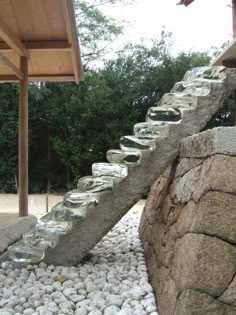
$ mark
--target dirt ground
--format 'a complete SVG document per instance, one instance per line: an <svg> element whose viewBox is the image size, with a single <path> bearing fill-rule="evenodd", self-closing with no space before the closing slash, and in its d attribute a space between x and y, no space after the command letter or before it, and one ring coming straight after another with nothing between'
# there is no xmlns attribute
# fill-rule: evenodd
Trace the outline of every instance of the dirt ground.
<svg viewBox="0 0 236 315"><path fill-rule="evenodd" d="M63 195L55 195L51 194L47 196L46 194L32 194L30 195L29 196L29 214L39 215L43 215L46 211L47 199L48 197L48 210L50 211L51 208L63 199ZM1 212L8 213L18 213L18 195L14 194L0 194L0 214ZM133 211L142 211L143 208L146 200L141 200L130 210L132 214Z"/></svg>
<svg viewBox="0 0 236 315"><path fill-rule="evenodd" d="M46 213L46 201L47 195L45 194L32 194L30 195L29 196L29 203L28 201L29 209L29 214L34 214L41 215L45 213ZM16 194L0 194L0 212L18 213L18 195ZM49 210L56 204L61 201L62 201L63 197L62 195L48 195L48 208Z"/></svg>

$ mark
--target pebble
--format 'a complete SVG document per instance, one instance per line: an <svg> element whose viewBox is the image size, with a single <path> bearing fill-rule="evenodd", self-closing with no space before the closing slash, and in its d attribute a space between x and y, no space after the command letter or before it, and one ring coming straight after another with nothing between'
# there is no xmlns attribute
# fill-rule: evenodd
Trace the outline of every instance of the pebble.
<svg viewBox="0 0 236 315"><path fill-rule="evenodd" d="M104 315L115 315L121 310L116 306L115 306L111 305L113 306L108 306L104 311Z"/></svg>
<svg viewBox="0 0 236 315"><path fill-rule="evenodd" d="M107 299L106 300L107 305L112 305L120 307L123 303L123 298L121 296L117 295L108 295Z"/></svg>
<svg viewBox="0 0 236 315"><path fill-rule="evenodd" d="M24 310L23 313L25 315L31 315L34 311L34 309L30 308L28 308Z"/></svg>
<svg viewBox="0 0 236 315"><path fill-rule="evenodd" d="M14 315L14 311L11 309L4 308L0 310L0 315Z"/></svg>
<svg viewBox="0 0 236 315"><path fill-rule="evenodd" d="M70 288L74 286L74 284L73 280L68 280L64 282L63 283L63 287L66 288Z"/></svg>
<svg viewBox="0 0 236 315"><path fill-rule="evenodd" d="M156 311L156 306L154 305L148 305L150 306L146 307L146 311L147 313L151 313Z"/></svg>
<svg viewBox="0 0 236 315"><path fill-rule="evenodd" d="M147 270L144 257L142 245L138 237L138 227L140 216L137 214L132 214L124 217L102 240L91 252L91 258L82 264L71 267L67 267L48 265L42 262L38 265L29 265L25 268L19 269L0 269L0 315L158 315L152 287L148 282Z"/></svg>
<svg viewBox="0 0 236 315"><path fill-rule="evenodd" d="M90 293L87 295L87 297L88 299L93 300L97 298L103 298L105 296L104 292L100 291L94 291Z"/></svg>
<svg viewBox="0 0 236 315"><path fill-rule="evenodd" d="M128 308L124 308L118 312L117 315L134 315L133 311L131 310L133 309Z"/></svg>
<svg viewBox="0 0 236 315"><path fill-rule="evenodd" d="M102 312L98 310L96 310L89 312L88 315L102 315Z"/></svg>
<svg viewBox="0 0 236 315"><path fill-rule="evenodd" d="M85 309L78 309L75 311L75 315L87 315L88 313L89 312Z"/></svg>
<svg viewBox="0 0 236 315"><path fill-rule="evenodd" d="M63 291L64 296L68 297L72 295L76 295L77 294L77 290L73 288L68 288L64 290Z"/></svg>
<svg viewBox="0 0 236 315"><path fill-rule="evenodd" d="M145 296L146 294L145 290L141 287L139 286L135 286L129 290L129 294L130 293L132 298L135 299L139 299Z"/></svg>

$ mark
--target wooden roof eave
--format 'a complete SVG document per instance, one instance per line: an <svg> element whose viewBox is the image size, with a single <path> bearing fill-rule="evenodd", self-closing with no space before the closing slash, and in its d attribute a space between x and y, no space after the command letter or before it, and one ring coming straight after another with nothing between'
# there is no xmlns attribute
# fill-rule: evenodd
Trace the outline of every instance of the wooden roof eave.
<svg viewBox="0 0 236 315"><path fill-rule="evenodd" d="M10 71L6 71L6 73L0 73L0 80L9 82L21 80L23 75L19 67L19 57L24 56L30 59L31 53L40 52L67 52L71 56L71 60L73 71L65 71L65 68L58 71L59 67L56 72L53 70L49 73L44 74L44 70L39 73L29 74L29 81L42 81L46 80L53 81L76 81L77 83L83 79L83 73L78 39L77 34L75 18L73 4L72 0L61 0L60 3L61 4L64 16L64 22L66 27L67 39L62 40L22 41L15 35L1 18L0 15L0 38L5 41L0 43L0 62L4 64ZM12 51L18 56L18 60L12 61Z"/></svg>
<svg viewBox="0 0 236 315"><path fill-rule="evenodd" d="M55 40L53 41L22 41L23 44L27 50L28 51L43 50L47 51L48 50L71 50L72 48L72 46L68 41L64 40ZM8 52L12 50L10 46L4 42L0 42L0 52Z"/></svg>
<svg viewBox="0 0 236 315"><path fill-rule="evenodd" d="M236 66L236 39L234 39L223 51L223 52L218 55L211 63L211 66L222 66L235 68Z"/></svg>
<svg viewBox="0 0 236 315"><path fill-rule="evenodd" d="M72 2L67 0L64 0L64 13L68 38L69 43L73 46L71 52L73 65L74 69L75 77L77 83L81 80L83 79L83 74L81 58L79 46L79 42L76 29L76 23L74 11Z"/></svg>

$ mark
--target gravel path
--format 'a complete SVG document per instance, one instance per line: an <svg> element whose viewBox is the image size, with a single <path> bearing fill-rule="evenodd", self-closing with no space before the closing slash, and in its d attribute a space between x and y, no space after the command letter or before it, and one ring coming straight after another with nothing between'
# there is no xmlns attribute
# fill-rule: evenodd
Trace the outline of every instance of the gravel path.
<svg viewBox="0 0 236 315"><path fill-rule="evenodd" d="M152 288L148 282L148 277L143 253L143 249L138 234L138 228L140 217L140 213L135 211L126 215L103 239L93 250L86 260L75 267L48 266L43 263L34 266L30 265L26 268L10 270L0 270L0 315L64 315L68 314L83 315L158 315Z"/></svg>

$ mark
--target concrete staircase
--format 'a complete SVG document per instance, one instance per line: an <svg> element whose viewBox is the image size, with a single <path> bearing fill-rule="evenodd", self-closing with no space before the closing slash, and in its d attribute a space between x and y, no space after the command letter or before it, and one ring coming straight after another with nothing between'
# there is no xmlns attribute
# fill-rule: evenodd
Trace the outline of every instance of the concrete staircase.
<svg viewBox="0 0 236 315"><path fill-rule="evenodd" d="M161 100L159 106L170 108L180 108L182 113L182 120L178 123L173 123L169 124L169 131L167 137L156 137L156 150L142 150L142 162L138 165L132 166L128 166L128 176L121 180L115 180L112 192L101 193L98 195L99 201L98 205L87 208L86 218L80 222L73 222L73 228L71 233L60 237L60 243L53 249L47 249L44 260L47 264L62 265L72 265L77 263L98 243L141 197L155 181L173 161L177 157L179 148L180 141L186 137L198 133L203 130L207 123L218 111L222 107L224 102L236 88L236 71L233 69L226 69L222 67L204 67L202 68L196 68L186 73L183 81L176 84L170 93L164 95Z"/></svg>
<svg viewBox="0 0 236 315"><path fill-rule="evenodd" d="M221 67L204 67L200 68L195 68L187 72L182 81L175 84L171 92L164 95L158 105L166 111L178 108L183 116L179 122L170 122L164 126L168 132L163 135L155 137L154 141L156 145L154 150L141 150L142 159L140 164L136 165L128 165L128 175L121 179L114 178L112 191L95 194L98 204L87 206L85 218L82 220L76 220L69 223L73 225L71 231L64 235L60 235L58 244L53 248L46 246L40 248L37 242L32 242L25 245L24 241L16 245L17 251L15 249L17 259L14 262L39 262L42 258L47 264L60 265L75 265L98 243L141 197L174 160L178 154L180 141L186 137L198 133L203 130L207 123L218 111L222 107L224 102L236 88L236 69L228 69ZM0 258L0 262L4 262L11 263L11 259L12 255L9 255L9 251L15 252L13 246ZM147 115L150 117L155 108L150 108ZM27 259L24 261L24 250L27 251L26 255ZM43 246L47 243L51 243L46 239ZM58 242L58 234L56 237Z"/></svg>

